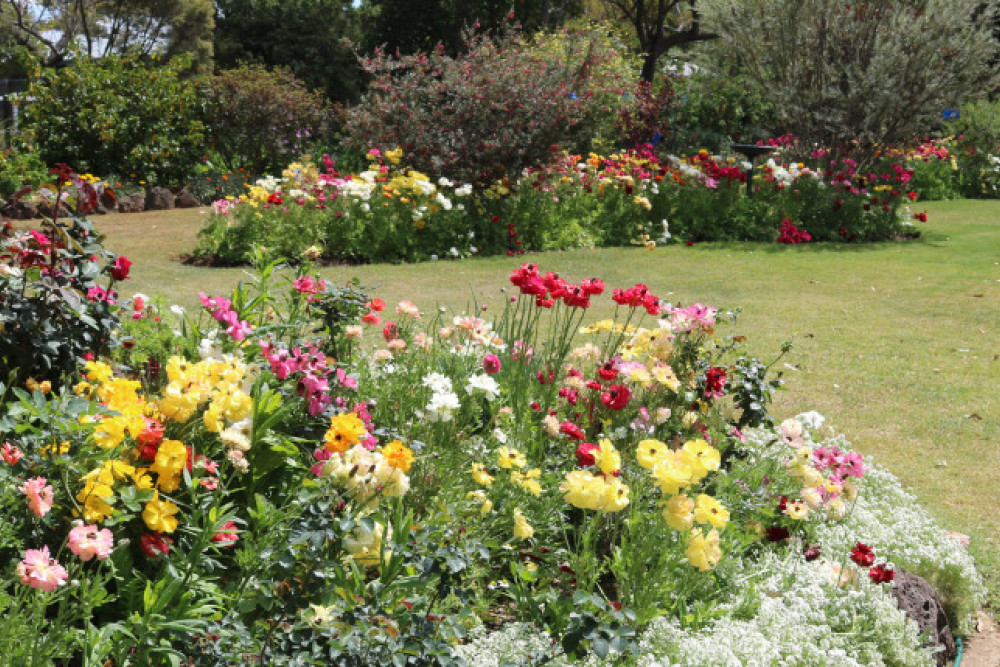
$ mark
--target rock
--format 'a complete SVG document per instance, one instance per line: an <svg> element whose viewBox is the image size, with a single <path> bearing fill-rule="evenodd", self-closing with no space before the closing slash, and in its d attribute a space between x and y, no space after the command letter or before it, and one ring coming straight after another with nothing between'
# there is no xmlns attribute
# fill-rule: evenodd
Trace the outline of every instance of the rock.
<svg viewBox="0 0 1000 667"><path fill-rule="evenodd" d="M134 193L123 197L119 197L117 203L117 209L119 213L135 213L145 211L145 195L142 193Z"/></svg>
<svg viewBox="0 0 1000 667"><path fill-rule="evenodd" d="M99 201L94 211L97 215L105 215L113 211L115 209L109 209L102 204Z"/></svg>
<svg viewBox="0 0 1000 667"><path fill-rule="evenodd" d="M949 530L946 534L948 537L953 539L958 542L964 547L968 548L971 544L971 540L970 536L961 533L950 531Z"/></svg>
<svg viewBox="0 0 1000 667"><path fill-rule="evenodd" d="M153 187L146 193L145 200L145 206L146 210L169 210L174 208L175 198L173 194L169 189L161 187Z"/></svg>
<svg viewBox="0 0 1000 667"><path fill-rule="evenodd" d="M38 204L37 211L38 215L45 218L51 218L54 212L56 212L58 218L70 217L72 214L68 207L64 204L60 203L57 212L51 203L43 201Z"/></svg>
<svg viewBox="0 0 1000 667"><path fill-rule="evenodd" d="M897 569L891 591L897 601L898 606L911 618L916 622L920 630L926 637L926 645L932 648L943 648L934 654L938 666L951 665L956 655L956 645L944 610L932 586L920 576Z"/></svg>
<svg viewBox="0 0 1000 667"><path fill-rule="evenodd" d="M174 204L177 208L195 208L201 206L201 204L188 190L184 189L177 194Z"/></svg>
<svg viewBox="0 0 1000 667"><path fill-rule="evenodd" d="M0 216L15 220L25 220L38 217L38 212L36 207L31 203L21 200L14 200L7 203L0 212Z"/></svg>

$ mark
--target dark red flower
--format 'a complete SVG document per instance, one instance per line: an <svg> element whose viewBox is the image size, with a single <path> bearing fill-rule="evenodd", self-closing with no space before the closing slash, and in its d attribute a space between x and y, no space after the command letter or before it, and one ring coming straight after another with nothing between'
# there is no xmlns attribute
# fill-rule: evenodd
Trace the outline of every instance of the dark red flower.
<svg viewBox="0 0 1000 667"><path fill-rule="evenodd" d="M711 367L706 371L705 378L705 396L711 398L721 398L724 394L726 379L726 374L725 369L718 367Z"/></svg>
<svg viewBox="0 0 1000 667"><path fill-rule="evenodd" d="M804 557L806 561L813 561L819 558L821 554L821 547L818 545L810 545L805 548L803 552Z"/></svg>
<svg viewBox="0 0 1000 667"><path fill-rule="evenodd" d="M766 529L766 537L769 542L779 542L787 539L790 537L790 533L787 528L780 526L772 526Z"/></svg>
<svg viewBox="0 0 1000 667"><path fill-rule="evenodd" d="M399 337L398 336L398 326L395 322L391 321L386 321L383 327L383 337L387 342Z"/></svg>
<svg viewBox="0 0 1000 667"><path fill-rule="evenodd" d="M879 584L889 583L893 581L894 577L894 570L890 569L883 562L869 569L869 577L874 583Z"/></svg>
<svg viewBox="0 0 1000 667"><path fill-rule="evenodd" d="M165 555L169 553L173 544L173 540L169 537L165 536L160 533L145 533L140 538L140 548L147 557L152 558L157 558L161 555Z"/></svg>
<svg viewBox="0 0 1000 667"><path fill-rule="evenodd" d="M613 410L621 410L627 406L630 396L630 391L625 385L612 385L609 389L601 394L601 400L604 405Z"/></svg>
<svg viewBox="0 0 1000 667"><path fill-rule="evenodd" d="M873 565L875 560L875 555L873 549L860 542L857 542L855 547L852 549L850 557L857 565L864 567L869 567Z"/></svg>

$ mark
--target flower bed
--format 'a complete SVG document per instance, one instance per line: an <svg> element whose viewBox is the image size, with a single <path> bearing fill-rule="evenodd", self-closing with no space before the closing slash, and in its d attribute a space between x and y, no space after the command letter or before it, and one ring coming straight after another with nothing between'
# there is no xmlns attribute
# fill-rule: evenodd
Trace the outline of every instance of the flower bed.
<svg viewBox="0 0 1000 667"><path fill-rule="evenodd" d="M356 262L407 261L566 248L722 240L777 241L787 243L814 241L868 242L893 239L913 233L912 219L926 220L926 215L912 213L906 204L919 196L908 184L914 173L900 161L888 160L867 170L851 160L829 161L818 151L810 168L781 153L760 167L752 185L753 197L745 196L747 163L702 152L684 159L672 157L662 162L649 148L617 155L561 156L546 166L525 170L516 184L503 180L490 186L460 184L405 168L401 152L370 152L371 168L359 174L340 174L326 156L322 169L308 162L291 164L282 177L261 179L243 196L218 200L202 233L197 255L225 263L244 263L260 245L276 256Z"/></svg>
<svg viewBox="0 0 1000 667"><path fill-rule="evenodd" d="M892 476L866 461L811 413L776 425L766 407L780 381L745 351L742 336L721 336L734 318L712 306L666 303L642 284L610 288L596 277L572 282L526 263L509 277L510 301L491 321L481 313L423 313L407 300L391 307L352 288L334 288L302 266L286 284L272 262L230 296L203 295L200 316L165 312L134 301L119 313L122 345L66 374L61 390L40 375L4 389L0 412L4 577L0 645L14 665L69 658L123 665L192 660L209 664L523 664L550 658L558 665L621 659L632 664L931 664L932 656L888 592L897 567L934 581L957 631L965 632L983 591L970 557L920 510ZM590 304L608 298L618 308L612 320L589 320ZM41 253L38 237L17 241ZM3 281L22 280L25 274L5 270Z"/></svg>

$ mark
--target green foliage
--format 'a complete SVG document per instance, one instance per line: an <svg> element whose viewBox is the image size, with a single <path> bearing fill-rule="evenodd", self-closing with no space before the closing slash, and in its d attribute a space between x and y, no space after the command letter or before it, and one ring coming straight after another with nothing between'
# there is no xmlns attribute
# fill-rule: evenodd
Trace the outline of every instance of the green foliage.
<svg viewBox="0 0 1000 667"><path fill-rule="evenodd" d="M811 144L843 150L860 148L870 158L876 145L903 143L936 127L942 110L989 92L997 82L997 73L990 61L998 51L990 29L997 5L970 0L921 0L893 3L847 3L818 0L714 0L708 3L706 17L725 41L741 49L739 58L760 94L770 100L782 128Z"/></svg>
<svg viewBox="0 0 1000 667"><path fill-rule="evenodd" d="M363 78L353 51L353 45L361 40L369 11L342 0L219 0L215 3L217 10L215 33L215 65L225 68L234 68L244 63L258 64L270 69L281 67L287 68L310 89L322 89L328 99L338 102L355 102L361 93Z"/></svg>
<svg viewBox="0 0 1000 667"><path fill-rule="evenodd" d="M41 70L25 95L34 101L25 106L23 124L42 159L48 164L67 163L80 170L98 174L134 174L136 179L163 186L180 186L191 176L205 148L205 129L202 120L202 105L195 83L183 77L189 61L182 58L163 63L149 62L135 53L98 59L80 58L66 68Z"/></svg>
<svg viewBox="0 0 1000 667"><path fill-rule="evenodd" d="M227 165L245 167L253 173L272 173L281 169L298 156L309 152L311 146L326 139L330 110L321 94L311 91L287 69L270 70L260 65L243 65L238 68L216 72L209 80L206 90L208 105L206 112L207 132L213 146Z"/></svg>
<svg viewBox="0 0 1000 667"><path fill-rule="evenodd" d="M48 175L48 169L36 151L29 146L0 148L0 198L7 198L16 193L24 186L38 186L45 181Z"/></svg>
<svg viewBox="0 0 1000 667"><path fill-rule="evenodd" d="M685 152L705 148L713 152L723 151L731 143L751 143L773 135L774 111L770 98L748 83L735 66L718 70L700 71L674 79L677 101L668 117L669 134L665 140L672 151Z"/></svg>
<svg viewBox="0 0 1000 667"><path fill-rule="evenodd" d="M369 52L381 47L390 53L412 54L432 51L440 44L449 55L457 55L466 48L462 36L466 30L475 28L491 32L499 30L511 22L517 22L527 33L545 29L556 29L581 13L583 1L579 0L522 0L514 5L504 0L369 0L374 12L374 19L365 31L364 45Z"/></svg>

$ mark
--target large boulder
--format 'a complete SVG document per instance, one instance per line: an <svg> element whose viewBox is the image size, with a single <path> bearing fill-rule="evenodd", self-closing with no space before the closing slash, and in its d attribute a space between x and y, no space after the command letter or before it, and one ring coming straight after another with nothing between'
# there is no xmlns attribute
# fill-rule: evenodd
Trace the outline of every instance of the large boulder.
<svg viewBox="0 0 1000 667"><path fill-rule="evenodd" d="M145 202L146 198L143 193L138 192L118 198L117 203L117 209L119 213L135 213L145 211Z"/></svg>
<svg viewBox="0 0 1000 667"><path fill-rule="evenodd" d="M911 618L916 622L921 632L926 636L926 646L940 649L935 654L936 661L939 666L951 665L957 653L955 640L950 629L946 614L932 586L923 578L915 574L897 569L891 591L897 601L898 606Z"/></svg>
<svg viewBox="0 0 1000 667"><path fill-rule="evenodd" d="M195 208L201 206L201 203L188 190L184 189L177 194L174 204L177 208Z"/></svg>
<svg viewBox="0 0 1000 667"><path fill-rule="evenodd" d="M146 210L169 210L174 208L175 198L173 194L169 189L161 187L153 187L146 193L145 202L145 206Z"/></svg>

